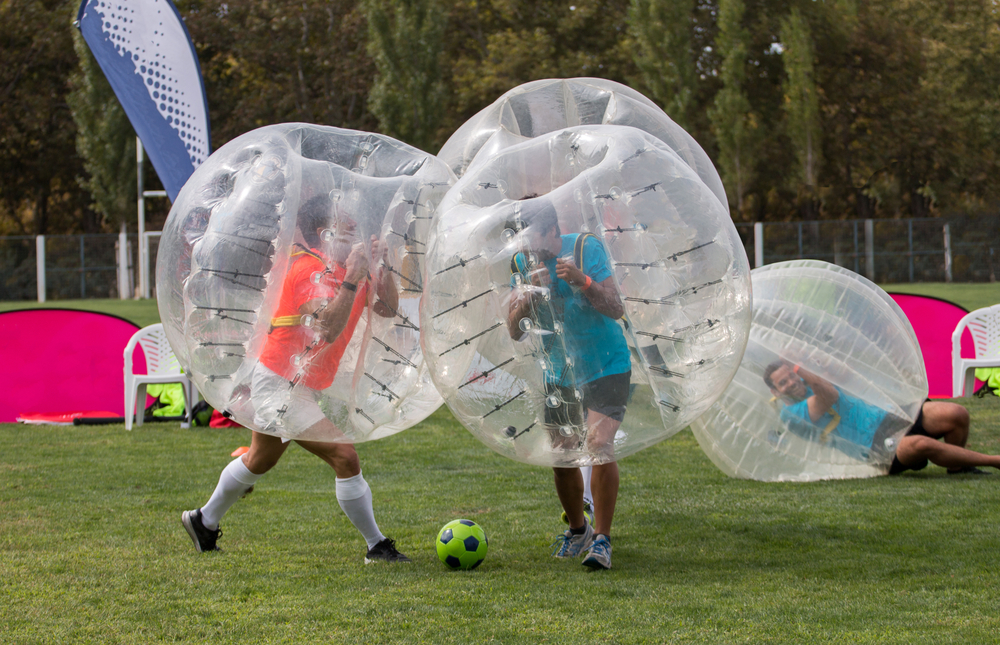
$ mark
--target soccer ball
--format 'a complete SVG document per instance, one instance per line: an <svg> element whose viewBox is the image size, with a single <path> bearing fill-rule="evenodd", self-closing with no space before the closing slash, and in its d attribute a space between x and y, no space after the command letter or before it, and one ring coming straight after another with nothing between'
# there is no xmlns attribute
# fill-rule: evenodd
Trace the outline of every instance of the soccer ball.
<svg viewBox="0 0 1000 645"><path fill-rule="evenodd" d="M488 540L482 527L471 520L460 519L449 522L442 528L437 537L436 546L438 557L445 565L452 569L474 569L484 560L488 549Z"/></svg>

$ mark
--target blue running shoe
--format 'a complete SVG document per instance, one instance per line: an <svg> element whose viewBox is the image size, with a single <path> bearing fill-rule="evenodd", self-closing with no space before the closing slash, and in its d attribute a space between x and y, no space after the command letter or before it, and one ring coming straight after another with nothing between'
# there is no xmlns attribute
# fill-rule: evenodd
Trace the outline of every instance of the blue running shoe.
<svg viewBox="0 0 1000 645"><path fill-rule="evenodd" d="M583 561L582 564L592 569L604 569L606 570L611 568L611 558L612 548L608 537L604 535L597 535Z"/></svg>
<svg viewBox="0 0 1000 645"><path fill-rule="evenodd" d="M552 553L554 557L561 558L570 558L579 556L592 545L594 533L592 525L588 522L583 533L575 535L568 529L552 544Z"/></svg>

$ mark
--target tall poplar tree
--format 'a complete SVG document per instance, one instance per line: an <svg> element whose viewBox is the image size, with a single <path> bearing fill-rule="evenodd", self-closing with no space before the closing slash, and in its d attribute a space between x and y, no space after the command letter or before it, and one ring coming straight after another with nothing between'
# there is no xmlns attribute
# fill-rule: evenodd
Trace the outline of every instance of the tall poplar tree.
<svg viewBox="0 0 1000 645"><path fill-rule="evenodd" d="M368 22L369 50L378 70L369 98L369 107L378 119L383 132L424 150L435 150L442 142L438 130L444 115L446 91L441 68L441 55L447 16L437 0L365 0L363 6Z"/></svg>
<svg viewBox="0 0 1000 645"><path fill-rule="evenodd" d="M758 152L762 139L761 127L757 116L752 110L745 88L747 81L746 67L748 55L749 34L743 24L745 9L743 0L721 0L719 4L718 33L716 40L716 48L722 57L721 76L723 86L716 95L714 105L708 113L719 148L719 163L723 180L738 213L742 213L744 209L744 198L749 191L754 177Z"/></svg>
<svg viewBox="0 0 1000 645"><path fill-rule="evenodd" d="M798 176L801 183L800 197L806 216L813 220L818 214L818 177L822 164L821 118L814 66L814 50L809 25L796 6L781 24L781 37L784 48L783 54L786 76L783 86L783 106L785 113L787 132L794 148L799 168Z"/></svg>
<svg viewBox="0 0 1000 645"><path fill-rule="evenodd" d="M634 60L652 96L679 125L690 131L692 124L691 112L695 106L696 69L692 38L692 14L694 10L695 0L631 0L628 16L630 31L634 40Z"/></svg>
<svg viewBox="0 0 1000 645"><path fill-rule="evenodd" d="M70 38L71 22L79 3L67 1L21 0L17 2L0 2L0 151L0 234L41 234L86 229L86 194L76 183L81 167L74 149L75 127L66 103L67 77L77 65Z"/></svg>

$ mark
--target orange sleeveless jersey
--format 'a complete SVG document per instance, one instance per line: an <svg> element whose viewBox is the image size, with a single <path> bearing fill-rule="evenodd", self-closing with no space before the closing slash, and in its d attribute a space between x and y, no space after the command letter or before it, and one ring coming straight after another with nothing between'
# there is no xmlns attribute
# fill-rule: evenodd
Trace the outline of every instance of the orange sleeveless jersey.
<svg viewBox="0 0 1000 645"><path fill-rule="evenodd" d="M314 390L326 389L333 382L343 355L367 304L369 285L367 280L358 288L348 321L343 331L333 343L315 339L315 330L298 325L273 327L267 337L259 359L267 368L291 382L302 369L303 373L302 384ZM278 307L273 318L300 315L300 307L313 300L327 298L331 300L336 297L346 272L345 266L335 263L330 271L324 274L318 284L312 281L313 275L327 268L316 250L309 253L302 252L293 261L284 281ZM293 358L301 356L300 365L293 364ZM306 352L306 347L311 344L313 348Z"/></svg>

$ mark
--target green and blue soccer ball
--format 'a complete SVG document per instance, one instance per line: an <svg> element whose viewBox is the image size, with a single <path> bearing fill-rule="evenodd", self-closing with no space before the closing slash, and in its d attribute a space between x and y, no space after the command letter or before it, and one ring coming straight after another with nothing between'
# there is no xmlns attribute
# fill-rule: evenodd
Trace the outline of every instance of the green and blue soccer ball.
<svg viewBox="0 0 1000 645"><path fill-rule="evenodd" d="M473 521L465 519L458 519L448 523L442 528L437 537L436 544L437 553L440 560L451 569L462 570L474 569L482 563L488 551L488 540L482 527Z"/></svg>

